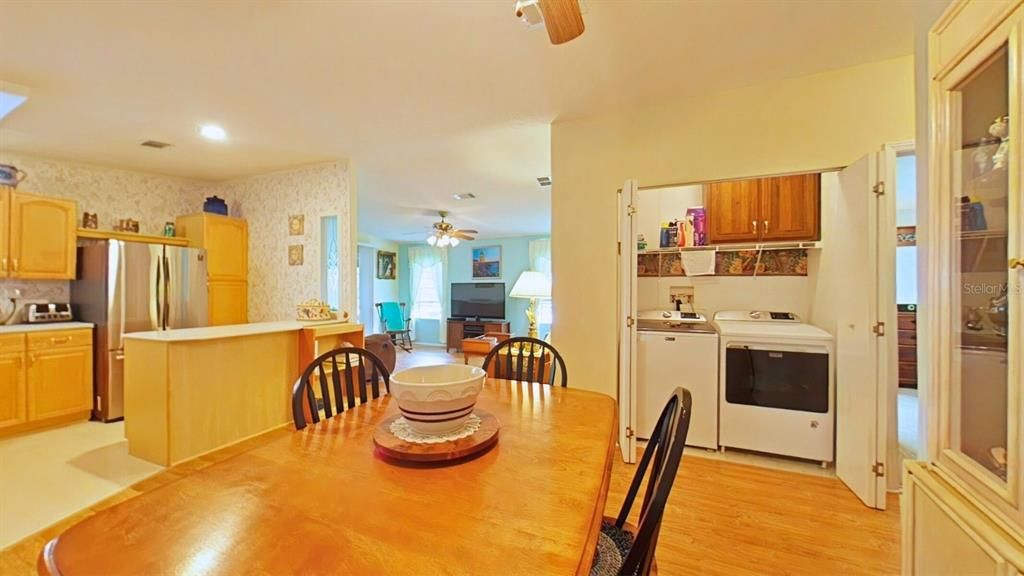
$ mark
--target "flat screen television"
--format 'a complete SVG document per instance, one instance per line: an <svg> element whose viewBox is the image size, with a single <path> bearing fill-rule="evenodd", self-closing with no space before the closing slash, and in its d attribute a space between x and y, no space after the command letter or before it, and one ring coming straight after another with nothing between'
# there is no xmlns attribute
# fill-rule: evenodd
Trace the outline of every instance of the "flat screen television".
<svg viewBox="0 0 1024 576"><path fill-rule="evenodd" d="M464 319L468 318L505 319L505 284L492 282L476 282L472 283L451 283L451 303L450 312L452 317Z"/></svg>

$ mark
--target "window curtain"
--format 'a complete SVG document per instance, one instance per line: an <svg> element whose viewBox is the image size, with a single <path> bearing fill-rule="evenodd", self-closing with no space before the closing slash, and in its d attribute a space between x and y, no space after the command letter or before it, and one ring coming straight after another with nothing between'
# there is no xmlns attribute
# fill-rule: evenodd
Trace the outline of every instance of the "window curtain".
<svg viewBox="0 0 1024 576"><path fill-rule="evenodd" d="M529 241L529 256L532 270L543 273L551 282L552 276L551 241L548 237ZM550 326L553 321L553 313L552 300L539 300L537 304L537 322L539 326L545 326L546 330L550 330Z"/></svg>
<svg viewBox="0 0 1024 576"><path fill-rule="evenodd" d="M428 246L409 246L408 251L411 281L410 294L413 301L410 306L411 330L411 338L416 339L417 311L415 304L416 295L420 293L420 284L426 279L431 277L440 299L442 313L438 328L439 342L445 345L447 336L444 322L448 315L449 305L447 295L447 250ZM440 272L431 275L423 273L430 268Z"/></svg>

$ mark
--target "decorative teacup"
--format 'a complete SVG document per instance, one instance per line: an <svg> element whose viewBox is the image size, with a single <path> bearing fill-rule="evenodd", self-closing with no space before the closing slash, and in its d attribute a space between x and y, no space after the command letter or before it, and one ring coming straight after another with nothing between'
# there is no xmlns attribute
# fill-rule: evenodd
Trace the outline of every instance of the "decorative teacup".
<svg viewBox="0 0 1024 576"><path fill-rule="evenodd" d="M0 185L6 186L15 187L27 176L27 173L11 165L0 164Z"/></svg>
<svg viewBox="0 0 1024 576"><path fill-rule="evenodd" d="M390 378L390 392L395 398L402 414L416 432L427 435L440 435L458 430L462 427L472 413L487 373L479 367L457 364L443 365L415 367L397 372Z"/></svg>

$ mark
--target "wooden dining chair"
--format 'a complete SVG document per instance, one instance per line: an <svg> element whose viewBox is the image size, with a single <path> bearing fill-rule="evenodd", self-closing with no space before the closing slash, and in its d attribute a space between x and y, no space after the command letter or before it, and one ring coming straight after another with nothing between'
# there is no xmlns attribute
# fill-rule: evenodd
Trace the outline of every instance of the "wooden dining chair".
<svg viewBox="0 0 1024 576"><path fill-rule="evenodd" d="M516 337L503 340L489 352L485 358L482 368L490 374L492 360L494 364L493 377L519 381L547 383L555 386L556 376L560 375L560 387L567 387L567 373L564 360L551 344L535 338L523 337Z"/></svg>
<svg viewBox="0 0 1024 576"><path fill-rule="evenodd" d="M620 576L631 575L646 576L656 573L654 556L664 512L681 460L690 422L692 402L690 392L684 388L677 387L663 409L641 459L619 514L616 518L605 518L590 576ZM646 476L648 480L641 506L638 527L628 524L627 519Z"/></svg>
<svg viewBox="0 0 1024 576"><path fill-rule="evenodd" d="M343 412L346 408L350 409L359 404L366 403L369 398L377 399L381 394L380 380L384 385L384 394L389 392L390 373L381 360L369 350L356 347L340 347L320 355L307 366L293 387L292 398L293 419L297 430L301 430L307 426L304 404L308 402L310 418L314 424L319 422L322 408L325 420ZM318 403L314 388L318 385L322 404Z"/></svg>

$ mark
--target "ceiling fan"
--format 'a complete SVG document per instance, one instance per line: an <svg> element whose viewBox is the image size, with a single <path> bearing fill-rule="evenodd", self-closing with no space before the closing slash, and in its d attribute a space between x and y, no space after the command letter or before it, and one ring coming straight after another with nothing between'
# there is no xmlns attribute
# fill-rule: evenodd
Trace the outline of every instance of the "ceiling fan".
<svg viewBox="0 0 1024 576"><path fill-rule="evenodd" d="M449 213L445 211L438 211L441 221L433 223L433 230L425 240L429 245L440 247L457 246L463 240L470 241L474 239L478 231L469 229L461 230L445 220Z"/></svg>
<svg viewBox="0 0 1024 576"><path fill-rule="evenodd" d="M580 7L579 0L517 0L515 8L515 15L531 27L542 24L546 27L551 44L558 45L568 42L582 35L585 29Z"/></svg>

